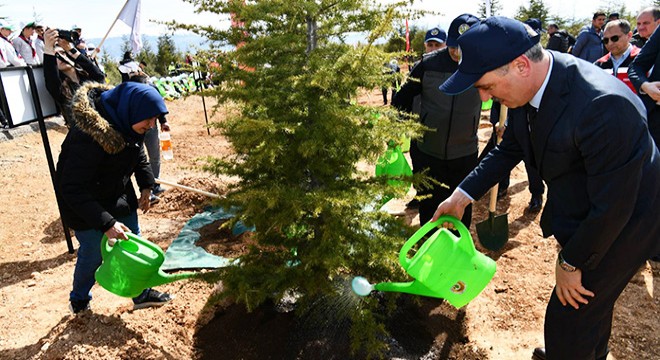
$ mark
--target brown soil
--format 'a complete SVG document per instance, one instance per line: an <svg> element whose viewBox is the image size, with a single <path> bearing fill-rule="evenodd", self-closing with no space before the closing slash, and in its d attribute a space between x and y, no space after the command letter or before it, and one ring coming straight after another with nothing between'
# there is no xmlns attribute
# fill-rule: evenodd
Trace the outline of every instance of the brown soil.
<svg viewBox="0 0 660 360"><path fill-rule="evenodd" d="M205 306L211 296L222 290L222 286L196 281L179 281L158 288L176 295L176 299L164 307L132 311L130 300L113 295L98 286L93 289L92 312L73 317L67 309L75 256L67 252L39 132L29 132L22 135L12 133L11 140L0 142L0 200L0 266L0 359L348 359L347 324L329 317L295 318L286 306L267 304L248 314L240 305L225 304ZM546 302L552 290L557 246L554 239L542 239L538 225L538 215L525 212L529 197L524 169L520 166L513 171L508 199L499 203L497 213L508 212L511 239L501 252L487 254L497 260L498 272L481 295L460 311L436 299L421 298L421 307L412 306L413 296L402 296L399 308L388 320L387 326L391 334L389 359L529 359L533 348L543 344L543 320ZM214 129L207 135L201 98L192 97L169 103L175 158L162 164L162 178L221 195L230 179L212 176L200 170L201 157L229 152L229 144ZM660 359L660 272L647 264L631 282L616 305L610 359ZM144 236L164 248L176 237L186 221L209 203L208 197L170 187L150 213L139 215ZM217 222L203 228L200 244L210 252L230 257L241 254L250 234L234 237ZM53 153L56 157L67 129L54 123L48 133ZM475 205L473 224L487 218L487 198ZM378 90L363 97L363 101L377 105L381 98ZM408 199L394 200L387 208L400 212ZM405 217L413 223L418 222L415 211L406 211ZM485 140L491 131L484 121L480 135ZM222 121L222 113L210 116L210 121Z"/></svg>

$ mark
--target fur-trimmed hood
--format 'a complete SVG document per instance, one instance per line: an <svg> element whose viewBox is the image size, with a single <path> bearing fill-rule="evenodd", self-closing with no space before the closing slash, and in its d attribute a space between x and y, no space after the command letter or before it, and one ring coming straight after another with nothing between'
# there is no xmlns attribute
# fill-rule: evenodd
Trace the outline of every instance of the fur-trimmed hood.
<svg viewBox="0 0 660 360"><path fill-rule="evenodd" d="M122 151L126 145L126 141L120 132L113 128L107 119L103 118L96 108L95 102L103 92L114 88L108 85L92 82L88 82L81 86L76 92L72 100L72 108L74 125L97 142L108 154L116 154Z"/></svg>

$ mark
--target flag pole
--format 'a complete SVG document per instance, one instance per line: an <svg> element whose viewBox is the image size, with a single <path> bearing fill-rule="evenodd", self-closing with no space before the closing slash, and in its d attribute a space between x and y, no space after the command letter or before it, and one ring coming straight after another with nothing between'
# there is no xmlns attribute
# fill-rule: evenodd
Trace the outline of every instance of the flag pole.
<svg viewBox="0 0 660 360"><path fill-rule="evenodd" d="M130 0L127 0L122 8L117 15L112 24L101 41L97 46L91 58L95 58L97 53L100 51L102 45L106 39L109 35L110 32L114 26L125 8Z"/></svg>

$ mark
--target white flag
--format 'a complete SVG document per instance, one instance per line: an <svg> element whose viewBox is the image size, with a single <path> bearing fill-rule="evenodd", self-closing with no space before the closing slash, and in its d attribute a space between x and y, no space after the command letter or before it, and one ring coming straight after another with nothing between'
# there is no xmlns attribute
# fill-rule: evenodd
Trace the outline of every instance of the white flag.
<svg viewBox="0 0 660 360"><path fill-rule="evenodd" d="M130 39L131 39L132 52L136 55L138 54L142 47L142 42L140 32L140 22L141 4L141 0L127 0L118 17L118 19L122 21L128 25L132 27L131 35Z"/></svg>

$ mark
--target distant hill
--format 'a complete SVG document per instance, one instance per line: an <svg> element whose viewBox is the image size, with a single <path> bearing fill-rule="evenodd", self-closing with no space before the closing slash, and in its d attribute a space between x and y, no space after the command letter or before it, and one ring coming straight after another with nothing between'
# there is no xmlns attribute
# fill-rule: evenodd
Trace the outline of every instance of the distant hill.
<svg viewBox="0 0 660 360"><path fill-rule="evenodd" d="M205 39L197 35L192 34L188 35L179 35L175 34L172 37L178 51L195 53L199 49L205 50L209 48L209 45ZM111 37L106 39L102 47L102 52L108 53L112 59L118 61L122 59L123 55L122 47L129 35L122 37ZM143 42L148 43L151 48L155 52L157 52L158 36L153 36L145 35L143 38ZM89 39L85 39L88 44L91 43L98 46L102 38L91 38Z"/></svg>
<svg viewBox="0 0 660 360"><path fill-rule="evenodd" d="M178 51L195 53L197 49L205 50L209 49L209 45L206 39L194 34L188 34L184 35L176 34L171 36L176 46ZM115 37L107 38L103 46L102 51L109 53L112 58L117 61L121 60L123 56L122 46L128 38L128 34L122 37ZM366 42L366 35L361 33L350 33L345 37L345 42L353 45ZM158 36L151 36L147 35L143 37L143 41L148 42L155 53L157 51ZM101 38L85 39L89 43L96 45L100 44ZM381 38L376 41L376 44L385 43L387 39Z"/></svg>

